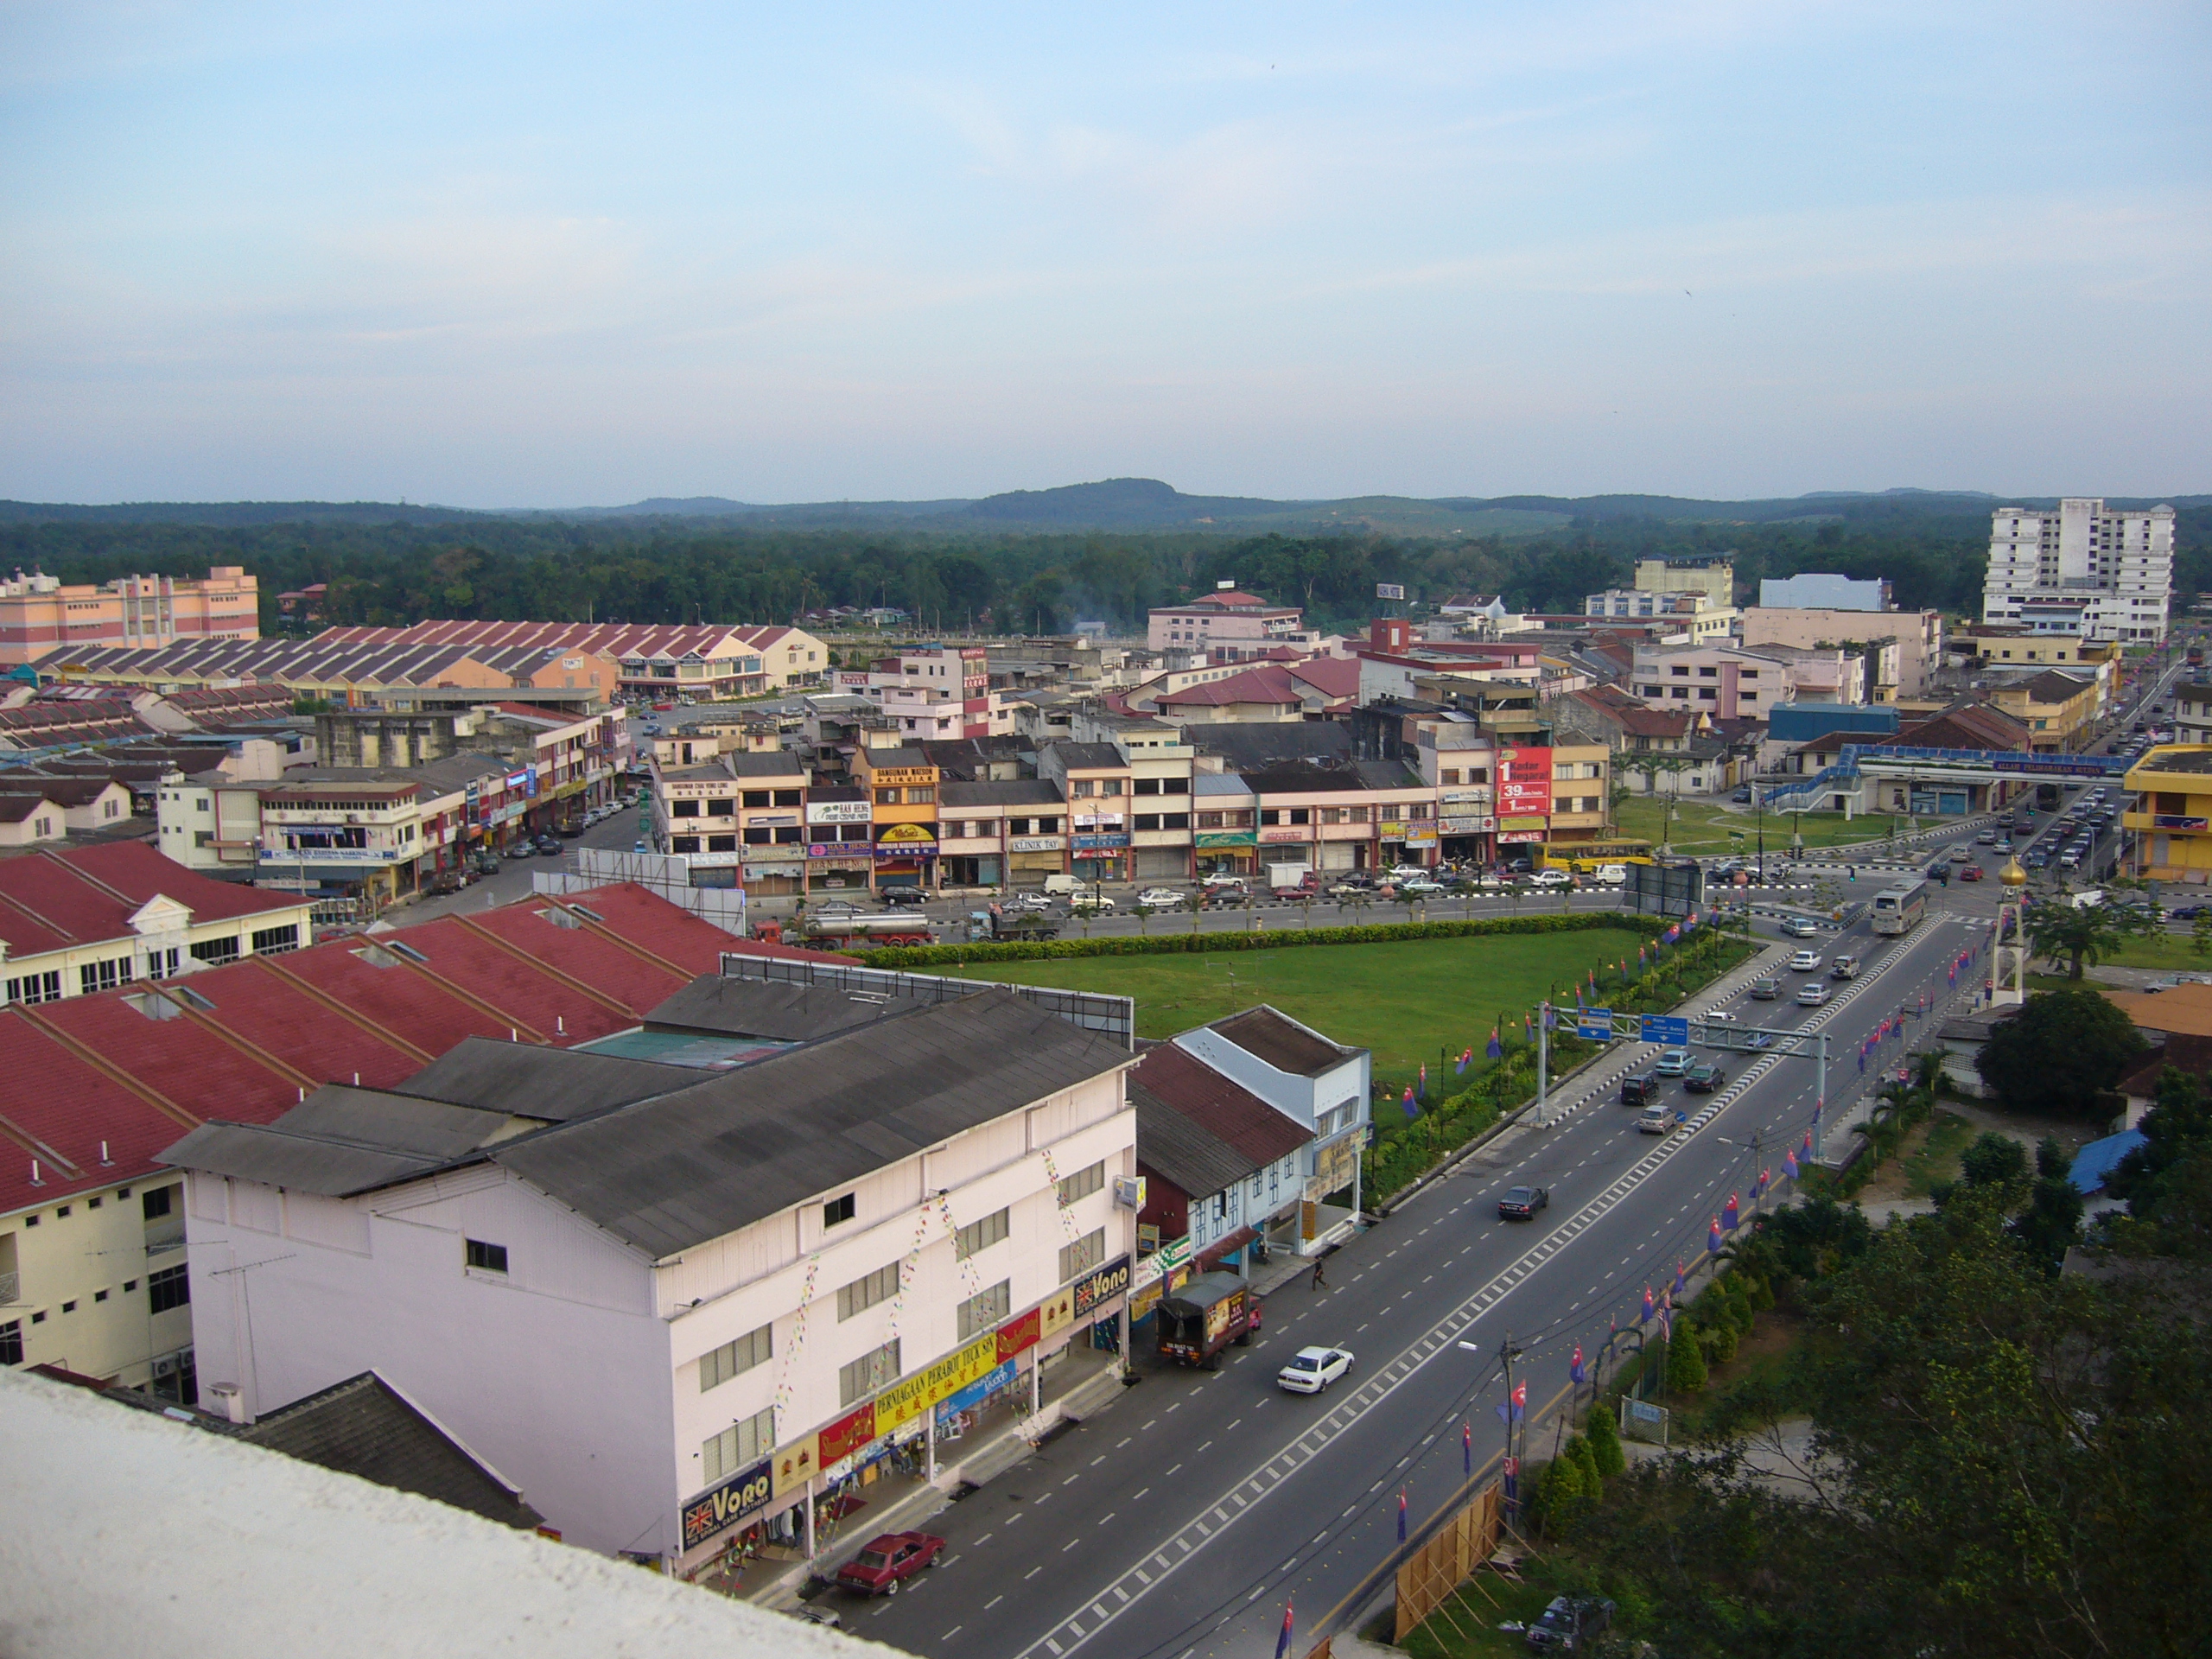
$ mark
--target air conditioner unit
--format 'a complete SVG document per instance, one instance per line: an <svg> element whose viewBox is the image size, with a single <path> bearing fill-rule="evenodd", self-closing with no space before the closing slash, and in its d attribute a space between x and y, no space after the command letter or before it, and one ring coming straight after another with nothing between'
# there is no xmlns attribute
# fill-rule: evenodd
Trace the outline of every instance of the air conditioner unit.
<svg viewBox="0 0 2212 1659"><path fill-rule="evenodd" d="M1117 1205L1140 1211L1145 1206L1147 1186L1146 1179L1141 1176L1116 1176L1113 1180L1114 1200Z"/></svg>

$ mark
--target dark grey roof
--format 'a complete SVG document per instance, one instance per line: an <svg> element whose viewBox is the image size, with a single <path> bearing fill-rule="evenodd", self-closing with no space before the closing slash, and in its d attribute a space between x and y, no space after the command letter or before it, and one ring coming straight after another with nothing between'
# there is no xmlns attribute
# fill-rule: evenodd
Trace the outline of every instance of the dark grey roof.
<svg viewBox="0 0 2212 1659"><path fill-rule="evenodd" d="M1220 756L1230 771L1261 770L1274 765L1301 760L1345 760L1351 755L1351 734L1346 725L1333 721L1296 721L1192 723L1185 729L1185 740L1202 753Z"/></svg>
<svg viewBox="0 0 2212 1659"><path fill-rule="evenodd" d="M868 799L868 791L861 786L849 785L818 785L809 790L810 803L844 802L864 801Z"/></svg>
<svg viewBox="0 0 2212 1659"><path fill-rule="evenodd" d="M413 769L414 775L433 786L447 789L464 789L471 778L503 774L509 769L502 758L480 753L461 753L427 762Z"/></svg>
<svg viewBox="0 0 2212 1659"><path fill-rule="evenodd" d="M1255 794L1312 792L1316 791L1360 791L1370 786L1349 764L1327 766L1306 763L1286 763L1239 772L1245 785Z"/></svg>
<svg viewBox="0 0 2212 1659"><path fill-rule="evenodd" d="M373 1372L365 1372L286 1405L235 1431L235 1437L337 1471L435 1500L514 1528L535 1528L544 1519L510 1485Z"/></svg>
<svg viewBox="0 0 2212 1659"><path fill-rule="evenodd" d="M725 755L735 774L741 777L804 777L804 765L794 753L779 750L775 752L733 752Z"/></svg>
<svg viewBox="0 0 2212 1659"><path fill-rule="evenodd" d="M384 1185L435 1169L448 1160L286 1133L276 1128L208 1122L159 1154L159 1163L326 1196L340 1196Z"/></svg>
<svg viewBox="0 0 2212 1659"><path fill-rule="evenodd" d="M735 1230L1035 1102L1129 1064L1132 1056L1113 1038L1089 1033L1009 991L992 989L833 1038L706 1080L686 1090L493 1147L492 1158L601 1227L660 1259Z"/></svg>
<svg viewBox="0 0 2212 1659"><path fill-rule="evenodd" d="M1421 779L1402 762L1395 760L1361 760L1352 763L1363 787L1373 790L1418 789L1423 787Z"/></svg>
<svg viewBox="0 0 2212 1659"><path fill-rule="evenodd" d="M925 1006L912 998L873 995L862 996L835 987L707 976L701 976L646 1014L648 1029L696 1031L791 1041L809 1041L858 1027Z"/></svg>
<svg viewBox="0 0 2212 1659"><path fill-rule="evenodd" d="M1061 787L1055 783L1034 779L997 782L952 782L941 785L941 804L950 807L1064 804Z"/></svg>
<svg viewBox="0 0 2212 1659"><path fill-rule="evenodd" d="M1224 1191L1262 1166L1207 1130L1203 1125L1159 1099L1132 1077L1128 1094L1136 1115L1138 1161L1198 1200Z"/></svg>
<svg viewBox="0 0 2212 1659"><path fill-rule="evenodd" d="M932 765L925 751L918 747L904 746L887 748L871 748L867 753L871 766L883 768L920 768Z"/></svg>
<svg viewBox="0 0 2212 1659"><path fill-rule="evenodd" d="M1317 1076L1356 1056L1360 1051L1342 1046L1303 1027L1265 1004L1212 1023L1209 1028L1279 1071L1294 1075Z"/></svg>
<svg viewBox="0 0 2212 1659"><path fill-rule="evenodd" d="M1065 770L1125 770L1129 763L1115 745L1105 743L1087 743L1067 740L1054 740L1048 744Z"/></svg>
<svg viewBox="0 0 2212 1659"><path fill-rule="evenodd" d="M696 1069L472 1036L394 1089L395 1094L563 1122L690 1086L698 1081Z"/></svg>
<svg viewBox="0 0 2212 1659"><path fill-rule="evenodd" d="M288 1134L346 1142L381 1150L405 1153L441 1160L460 1156L480 1146L505 1126L505 1111L414 1097L410 1095L331 1084L319 1089L270 1125Z"/></svg>

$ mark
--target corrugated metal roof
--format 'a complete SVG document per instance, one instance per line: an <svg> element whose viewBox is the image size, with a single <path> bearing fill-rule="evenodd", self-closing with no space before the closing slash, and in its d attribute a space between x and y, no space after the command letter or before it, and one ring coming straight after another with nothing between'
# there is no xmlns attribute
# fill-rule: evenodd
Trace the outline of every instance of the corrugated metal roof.
<svg viewBox="0 0 2212 1659"><path fill-rule="evenodd" d="M453 1103L454 1109L471 1109L566 1122L696 1084L696 1070L473 1037L398 1085L392 1092L428 1101Z"/></svg>
<svg viewBox="0 0 2212 1659"><path fill-rule="evenodd" d="M1211 1024L1209 1028L1278 1070L1294 1075L1317 1076L1351 1058L1358 1051L1338 1046L1264 1004Z"/></svg>
<svg viewBox="0 0 2212 1659"><path fill-rule="evenodd" d="M927 1005L910 997L856 995L839 988L726 977L717 974L701 976L646 1014L647 1027L713 1033L791 1041L809 1041L895 1017Z"/></svg>
<svg viewBox="0 0 2212 1659"><path fill-rule="evenodd" d="M1203 1124L1166 1104L1133 1077L1128 1094L1137 1121L1137 1156L1140 1166L1160 1175L1192 1199L1202 1199L1224 1191L1263 1166L1254 1163L1211 1133Z"/></svg>
<svg viewBox="0 0 2212 1659"><path fill-rule="evenodd" d="M445 1160L285 1133L273 1127L210 1122L193 1131L160 1154L160 1161L174 1166L283 1187L289 1191L334 1197L366 1191L438 1168Z"/></svg>
<svg viewBox="0 0 2212 1659"><path fill-rule="evenodd" d="M665 1257L839 1188L889 1163L1128 1064L1129 1054L1114 1039L1088 1033L1008 991L990 990L808 1046L670 1095L492 1148L491 1157L592 1221L658 1257Z"/></svg>

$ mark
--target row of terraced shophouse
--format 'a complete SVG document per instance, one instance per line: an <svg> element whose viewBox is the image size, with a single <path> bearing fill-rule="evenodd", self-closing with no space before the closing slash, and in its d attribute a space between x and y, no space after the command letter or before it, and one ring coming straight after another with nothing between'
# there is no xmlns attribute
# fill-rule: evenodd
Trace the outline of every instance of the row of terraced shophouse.
<svg viewBox="0 0 2212 1659"><path fill-rule="evenodd" d="M1192 880L1217 872L1259 878L1268 866L1302 865L1321 873L1510 857L1536 844L1595 842L1605 834L1611 751L1603 744L1557 742L1522 693L1507 709L1467 709L1448 702L1382 697L1335 721L1227 726L1078 709L1065 737L995 736L912 743L894 730L862 728L847 753L787 749L772 728L664 738L653 756L656 849L688 857L695 883L740 886L761 897L899 887L1021 889L1063 874L1102 884Z"/></svg>
<svg viewBox="0 0 2212 1659"><path fill-rule="evenodd" d="M869 970L844 958L738 939L631 885L528 900L381 935L312 942L296 899L200 877L129 843L0 863L0 932L16 973L95 955L115 971L0 1011L0 1065L14 1080L0 1122L0 1361L169 1408L180 1432L231 1432L368 1392L512 1524L543 1524L580 1546L696 1571L739 1539L798 1561L862 1491L873 1516L993 1438L1112 1388L1160 1301L1195 1273L1328 1247L1349 1228L1371 1088L1368 1056L1262 1006L1157 1044L1138 1042L1129 1001Z"/></svg>

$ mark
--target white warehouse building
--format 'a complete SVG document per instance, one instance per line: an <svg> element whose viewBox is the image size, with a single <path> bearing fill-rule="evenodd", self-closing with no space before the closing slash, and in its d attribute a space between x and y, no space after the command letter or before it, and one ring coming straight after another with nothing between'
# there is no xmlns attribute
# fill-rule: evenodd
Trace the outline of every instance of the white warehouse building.
<svg viewBox="0 0 2212 1659"><path fill-rule="evenodd" d="M697 981L632 1032L580 1051L471 1039L393 1091L327 1086L269 1127L207 1123L165 1154L187 1172L189 1255L201 1390L245 1419L372 1369L512 1481L569 1542L688 1568L712 1555L736 1529L796 1510L889 1442L919 1436L949 1399L985 1387L1031 1389L1039 1365L1124 1309L1135 1238L1135 1149L1128 1002L801 963L727 961L734 976Z"/></svg>

